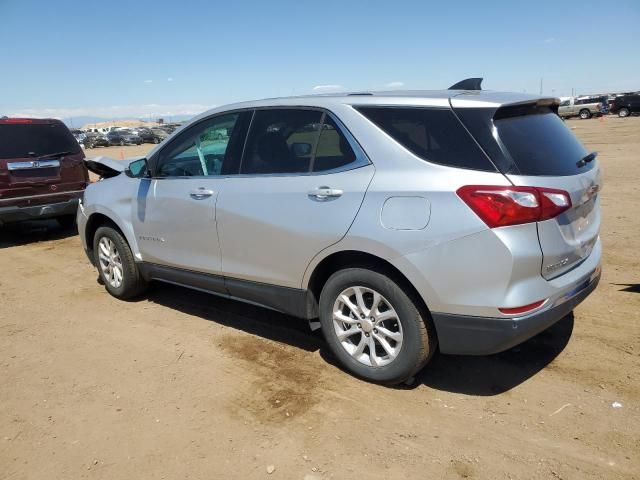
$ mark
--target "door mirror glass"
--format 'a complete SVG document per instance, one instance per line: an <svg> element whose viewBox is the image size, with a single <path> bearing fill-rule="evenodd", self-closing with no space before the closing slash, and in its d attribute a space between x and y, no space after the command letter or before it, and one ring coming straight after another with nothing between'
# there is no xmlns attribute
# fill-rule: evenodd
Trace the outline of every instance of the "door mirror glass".
<svg viewBox="0 0 640 480"><path fill-rule="evenodd" d="M147 158L142 159L131 162L125 170L126 175L132 178L143 178L148 176L149 168L148 170Z"/></svg>
<svg viewBox="0 0 640 480"><path fill-rule="evenodd" d="M303 157L308 156L311 154L312 150L312 145L309 143L293 143L291 147L292 149L293 154L297 157Z"/></svg>

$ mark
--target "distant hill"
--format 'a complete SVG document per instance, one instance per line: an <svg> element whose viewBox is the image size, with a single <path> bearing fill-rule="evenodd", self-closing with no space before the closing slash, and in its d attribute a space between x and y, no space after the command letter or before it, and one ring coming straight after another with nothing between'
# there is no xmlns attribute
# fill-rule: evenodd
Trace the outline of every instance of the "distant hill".
<svg viewBox="0 0 640 480"><path fill-rule="evenodd" d="M87 116L80 116L76 117L64 118L61 120L69 127L80 128L88 124L99 123L107 123L126 120L131 120L131 117L127 118L110 118ZM174 122L180 122L192 118L192 115L171 115L173 116L164 118L165 123ZM140 118L139 121L148 121L148 118ZM152 118L154 123L158 118Z"/></svg>

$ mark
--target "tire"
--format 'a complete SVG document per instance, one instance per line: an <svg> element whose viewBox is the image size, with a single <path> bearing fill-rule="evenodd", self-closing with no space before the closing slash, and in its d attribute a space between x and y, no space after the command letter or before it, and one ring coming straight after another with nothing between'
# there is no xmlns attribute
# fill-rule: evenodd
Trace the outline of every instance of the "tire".
<svg viewBox="0 0 640 480"><path fill-rule="evenodd" d="M592 114L591 113L588 109L581 109L579 113L579 117L582 119L587 119L591 118Z"/></svg>
<svg viewBox="0 0 640 480"><path fill-rule="evenodd" d="M57 217L56 220L59 225L65 230L74 228L76 225L76 216L74 215L64 215L66 216Z"/></svg>
<svg viewBox="0 0 640 480"><path fill-rule="evenodd" d="M116 298L124 300L130 299L140 295L146 289L147 285L135 263L131 250L127 242L120 232L109 226L102 226L96 230L93 242L93 250L100 279L109 293ZM100 253L109 253L108 262ZM120 273L120 281L118 282L118 269ZM112 246L113 250L105 247ZM107 265L111 266L110 270Z"/></svg>
<svg viewBox="0 0 640 480"><path fill-rule="evenodd" d="M630 114L630 112L628 108L624 107L620 109L618 113L618 116L622 118L628 117Z"/></svg>
<svg viewBox="0 0 640 480"><path fill-rule="evenodd" d="M334 273L325 284L320 296L319 313L323 333L329 347L344 368L353 374L369 381L391 385L400 383L410 378L423 368L436 350L437 341L428 312L422 312L417 303L410 298L399 285L386 275L364 268L348 268ZM375 292L381 296L376 314L371 314ZM360 290L364 305L364 310L358 307L356 289ZM347 323L334 319L334 312L340 312ZM351 307L342 300L344 294L351 300ZM380 337L385 340L393 355L380 342ZM370 341L374 346L373 359L369 347ZM371 318L382 318L388 319L371 322ZM343 333L341 341L338 336L338 332ZM366 345L361 347L361 341Z"/></svg>

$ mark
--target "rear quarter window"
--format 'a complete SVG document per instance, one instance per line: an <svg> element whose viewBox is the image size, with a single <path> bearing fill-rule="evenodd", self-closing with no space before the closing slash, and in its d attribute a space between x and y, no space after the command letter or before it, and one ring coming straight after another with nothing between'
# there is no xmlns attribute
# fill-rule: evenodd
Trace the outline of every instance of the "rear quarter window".
<svg viewBox="0 0 640 480"><path fill-rule="evenodd" d="M404 147L420 158L426 161L452 167L495 172L496 168L482 151L450 109L442 109L415 107L376 107L362 106L355 108L367 118Z"/></svg>

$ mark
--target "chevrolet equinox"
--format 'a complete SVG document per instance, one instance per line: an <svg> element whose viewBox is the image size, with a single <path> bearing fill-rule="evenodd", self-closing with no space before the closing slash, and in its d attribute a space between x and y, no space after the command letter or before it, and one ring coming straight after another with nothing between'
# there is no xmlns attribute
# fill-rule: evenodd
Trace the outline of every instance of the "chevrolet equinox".
<svg viewBox="0 0 640 480"><path fill-rule="evenodd" d="M482 90L464 81L450 90L339 94L265 100L230 105L206 112L172 135L142 159L120 162L103 157L86 162L103 179L87 187L76 217L84 248L109 293L124 300L141 294L150 280L162 281L253 303L309 320L318 318L327 344L345 369L367 380L390 384L405 381L423 367L438 347L442 353L481 355L503 351L528 339L560 320L595 289L600 277L599 198L601 175L595 152L589 153L557 116L558 99Z"/></svg>

